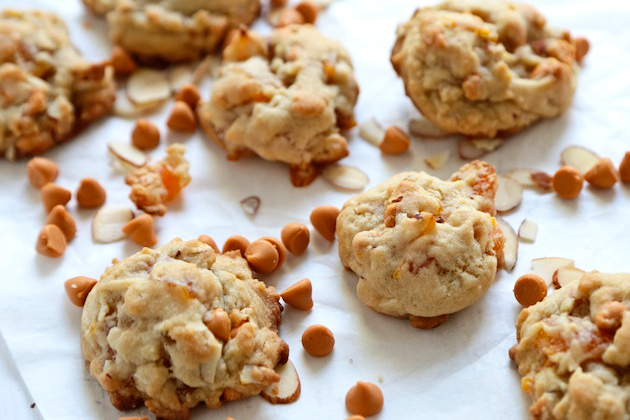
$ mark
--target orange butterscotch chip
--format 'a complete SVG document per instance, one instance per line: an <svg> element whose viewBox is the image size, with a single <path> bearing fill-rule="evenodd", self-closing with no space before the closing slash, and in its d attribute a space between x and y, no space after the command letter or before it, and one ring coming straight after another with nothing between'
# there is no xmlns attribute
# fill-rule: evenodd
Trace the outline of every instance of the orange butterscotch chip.
<svg viewBox="0 0 630 420"><path fill-rule="evenodd" d="M35 157L28 162L27 167L27 176L30 182L35 188L40 189L49 182L53 182L57 177L59 172L58 166L52 160L40 157Z"/></svg>
<svg viewBox="0 0 630 420"><path fill-rule="evenodd" d="M541 301L546 297L548 286L543 278L535 274L529 273L520 277L516 282L513 290L516 299L522 306L527 307L531 306Z"/></svg>
<svg viewBox="0 0 630 420"><path fill-rule="evenodd" d="M148 214L142 214L124 225L122 229L125 234L132 240L142 246L147 247L153 247L157 242L157 237L155 234L153 217Z"/></svg>
<svg viewBox="0 0 630 420"><path fill-rule="evenodd" d="M288 0L270 0L270 3L272 7L281 7L285 6L288 2Z"/></svg>
<svg viewBox="0 0 630 420"><path fill-rule="evenodd" d="M572 199L578 196L583 186L584 178L580 172L576 168L569 166L563 166L555 173L552 179L552 186L558 196L564 199Z"/></svg>
<svg viewBox="0 0 630 420"><path fill-rule="evenodd" d="M190 105L183 101L179 100L174 103L173 108L167 121L167 125L171 130L186 132L195 132L197 127L194 113Z"/></svg>
<svg viewBox="0 0 630 420"><path fill-rule="evenodd" d="M280 294L283 300L288 304L300 310L309 310L313 307L312 292L312 285L310 279L303 279L288 288Z"/></svg>
<svg viewBox="0 0 630 420"><path fill-rule="evenodd" d="M133 72L137 69L137 65L131 56L126 50L119 46L114 46L112 50L111 57L111 64L117 74L128 74Z"/></svg>
<svg viewBox="0 0 630 420"><path fill-rule="evenodd" d="M63 233L67 241L73 239L76 234L77 229L76 227L76 223L74 219L64 206L59 204L54 207L48 215L45 223L46 225L50 224L58 226Z"/></svg>
<svg viewBox="0 0 630 420"><path fill-rule="evenodd" d="M40 192L40 196L47 214L56 206L60 204L65 206L70 200L72 195L70 191L56 184L52 183L48 183L42 187Z"/></svg>
<svg viewBox="0 0 630 420"><path fill-rule="evenodd" d="M175 101L182 101L186 103L194 110L199 102L201 97L198 88L194 84L190 83L186 83L179 89L175 96Z"/></svg>
<svg viewBox="0 0 630 420"><path fill-rule="evenodd" d="M311 355L317 357L322 357L331 353L334 347L335 341L333 333L325 326L320 324L316 324L308 327L304 332L302 336L302 344L305 350Z"/></svg>
<svg viewBox="0 0 630 420"><path fill-rule="evenodd" d="M143 119L139 119L135 125L131 135L132 143L135 147L141 150L148 150L153 149L159 145L160 139L160 133L158 128L154 124L147 120Z"/></svg>
<svg viewBox="0 0 630 420"><path fill-rule="evenodd" d="M246 250L250 243L245 237L238 235L233 235L228 238L224 244L222 252L224 253L235 250L239 250L242 256L244 255Z"/></svg>
<svg viewBox="0 0 630 420"><path fill-rule="evenodd" d="M329 205L325 205L317 207L313 210L310 216L310 220L314 228L326 239L334 242L335 236L337 216L340 214L340 210L333 206Z"/></svg>
<svg viewBox="0 0 630 420"><path fill-rule="evenodd" d="M277 266L280 258L278 250L271 242L264 240L256 240L248 246L245 253L245 257L252 269L258 273L267 274L273 272Z"/></svg>
<svg viewBox="0 0 630 420"><path fill-rule="evenodd" d="M610 159L606 158L601 158L584 176L585 180L594 187L604 189L611 189L620 179L618 174Z"/></svg>
<svg viewBox="0 0 630 420"><path fill-rule="evenodd" d="M400 128L396 126L390 126L386 131L383 141L380 143L379 147L382 153L389 154L400 154L405 152L409 149L410 145L410 140L408 134L406 133Z"/></svg>
<svg viewBox="0 0 630 420"><path fill-rule="evenodd" d="M383 406L384 400L382 392L378 386L372 383L359 381L347 392L345 400L347 410L353 414L367 417L379 413Z"/></svg>
<svg viewBox="0 0 630 420"><path fill-rule="evenodd" d="M231 322L229 317L225 310L221 308L216 308L204 318L203 322L213 334L216 338L224 342L228 342L230 338L231 326Z"/></svg>
<svg viewBox="0 0 630 420"><path fill-rule="evenodd" d="M310 1L302 1L294 7L304 18L304 22L313 24L316 20L319 12L319 9L317 5Z"/></svg>
<svg viewBox="0 0 630 420"><path fill-rule="evenodd" d="M48 224L41 229L36 246L36 251L41 254L50 257L58 257L64 254L67 245L65 237L59 226Z"/></svg>
<svg viewBox="0 0 630 420"><path fill-rule="evenodd" d="M71 302L75 305L79 307L83 307L86 299L89 293L96 284L97 280L87 277L79 276L66 280L64 286L67 294Z"/></svg>
<svg viewBox="0 0 630 420"><path fill-rule="evenodd" d="M282 229L281 236L282 241L288 251L295 255L302 255L307 249L310 239L310 233L307 227L301 223L289 223Z"/></svg>
<svg viewBox="0 0 630 420"><path fill-rule="evenodd" d="M626 152L619 167L619 172L621 180L625 183L630 183L630 151Z"/></svg>
<svg viewBox="0 0 630 420"><path fill-rule="evenodd" d="M198 240L212 247L215 252L220 253L220 251L216 243L210 236L206 235L199 235Z"/></svg>
<svg viewBox="0 0 630 420"><path fill-rule="evenodd" d="M78 205L83 208L94 208L102 206L106 199L106 192L97 180L93 178L83 178L76 193Z"/></svg>
<svg viewBox="0 0 630 420"><path fill-rule="evenodd" d="M611 301L604 304L600 310L596 313L594 321L599 329L614 335L616 330L620 328L623 320L624 314L627 309L624 303L617 301Z"/></svg>
<svg viewBox="0 0 630 420"><path fill-rule="evenodd" d="M279 257L278 262L276 266L273 271L280 269L284 263L286 259L286 249L280 240L274 237L266 236L259 239L266 241L270 243L275 247L278 252Z"/></svg>

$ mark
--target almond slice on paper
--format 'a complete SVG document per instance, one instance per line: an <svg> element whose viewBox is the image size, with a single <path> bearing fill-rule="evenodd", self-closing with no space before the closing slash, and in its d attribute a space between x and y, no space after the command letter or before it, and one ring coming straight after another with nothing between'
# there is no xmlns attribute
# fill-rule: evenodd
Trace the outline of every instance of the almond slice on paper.
<svg viewBox="0 0 630 420"><path fill-rule="evenodd" d="M110 243L124 239L126 235L121 228L134 218L134 212L127 207L116 205L105 205L98 210L94 215L92 219L91 231L93 240L100 243Z"/></svg>
<svg viewBox="0 0 630 420"><path fill-rule="evenodd" d="M500 218L496 218L497 223L501 229L505 240L503 250L503 265L505 269L508 273L512 272L516 264L518 255L518 239L516 234L511 226L507 222Z"/></svg>
<svg viewBox="0 0 630 420"><path fill-rule="evenodd" d="M552 176L542 171L533 171L530 176L536 187L541 190L545 192L550 192L553 190L552 181Z"/></svg>
<svg viewBox="0 0 630 420"><path fill-rule="evenodd" d="M485 153L489 153L497 149L505 143L505 140L501 138L473 138L468 140L474 147L485 152Z"/></svg>
<svg viewBox="0 0 630 420"><path fill-rule="evenodd" d="M497 175L498 187L495 197L495 207L498 212L506 212L514 209L519 206L522 200L523 190L522 186L516 181L508 177L501 175Z"/></svg>
<svg viewBox="0 0 630 420"><path fill-rule="evenodd" d="M134 146L127 142L119 141L112 141L108 143L108 150L115 159L115 163L119 163L124 171L137 169L147 164L149 158L145 154Z"/></svg>
<svg viewBox="0 0 630 420"><path fill-rule="evenodd" d="M562 267L555 271L552 277L552 283L555 289L559 289L574 281L581 279L586 272L580 269L572 267Z"/></svg>
<svg viewBox="0 0 630 420"><path fill-rule="evenodd" d="M374 146L379 147L385 136L385 131L376 120L375 118L371 118L360 125L359 130L359 136Z"/></svg>
<svg viewBox="0 0 630 420"><path fill-rule="evenodd" d="M191 82L193 77L193 71L189 65L183 64L174 67L168 71L167 76L168 81L170 86L173 93L181 89L181 87L187 83Z"/></svg>
<svg viewBox="0 0 630 420"><path fill-rule="evenodd" d="M447 137L451 135L449 132L443 130L428 120L423 118L424 119L413 119L409 121L408 128L410 133L415 136L426 138L435 139L439 139Z"/></svg>
<svg viewBox="0 0 630 420"><path fill-rule="evenodd" d="M428 156L424 159L426 164L431 168L435 170L441 169L445 164L448 160L450 156L450 150L443 150L445 151L432 155Z"/></svg>
<svg viewBox="0 0 630 420"><path fill-rule="evenodd" d="M162 72L151 69L139 69L130 76L127 83L127 94L130 100L136 104L153 104L164 101L169 99L171 95L171 87L167 78Z"/></svg>
<svg viewBox="0 0 630 420"><path fill-rule="evenodd" d="M537 274L545 280L549 286L552 282L553 275L558 269L568 267L574 268L574 260L558 257L548 257L546 258L540 258L532 260L532 268L535 274Z"/></svg>
<svg viewBox="0 0 630 420"><path fill-rule="evenodd" d="M153 103L147 105L139 104L135 104L130 101L126 93L121 91L117 93L116 99L113 108L113 113L118 116L124 118L138 118L156 112L165 102L165 101Z"/></svg>
<svg viewBox="0 0 630 420"><path fill-rule="evenodd" d="M369 182L368 176L358 168L351 166L336 164L334 165L330 165L325 168L322 173L323 178L335 186L344 189L358 191L363 190Z"/></svg>
<svg viewBox="0 0 630 420"><path fill-rule="evenodd" d="M301 385L299 377L294 365L289 359L284 365L277 365L275 369L276 373L280 376L279 382L270 385L263 389L260 395L272 404L288 404L294 402L299 398L301 391Z"/></svg>
<svg viewBox="0 0 630 420"><path fill-rule="evenodd" d="M499 138L472 138L474 139L464 138L459 141L458 146L458 152L461 159L466 160L473 160L478 159L487 154L495 150L504 144L506 140Z"/></svg>
<svg viewBox="0 0 630 420"><path fill-rule="evenodd" d="M597 154L590 150L581 146L569 146L561 152L561 164L566 165L573 166L583 174L587 172L599 161L599 157Z"/></svg>
<svg viewBox="0 0 630 420"><path fill-rule="evenodd" d="M519 239L529 242L535 242L537 236L538 226L536 222L530 220L524 219L519 228L518 235Z"/></svg>
<svg viewBox="0 0 630 420"><path fill-rule="evenodd" d="M531 175L534 171L527 169L513 169L503 174L503 176L510 178L514 180L519 183L523 187L535 187L536 185L532 179Z"/></svg>
<svg viewBox="0 0 630 420"><path fill-rule="evenodd" d="M240 201L241 207L245 213L249 216L254 217L257 213L261 203L261 199L257 196L248 196Z"/></svg>

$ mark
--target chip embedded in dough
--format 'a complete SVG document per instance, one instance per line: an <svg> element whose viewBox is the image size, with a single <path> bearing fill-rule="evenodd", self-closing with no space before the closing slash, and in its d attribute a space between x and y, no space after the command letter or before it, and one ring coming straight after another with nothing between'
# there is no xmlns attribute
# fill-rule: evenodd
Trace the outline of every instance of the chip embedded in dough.
<svg viewBox="0 0 630 420"><path fill-rule="evenodd" d="M420 111L443 130L473 136L491 137L514 134L542 118L551 118L565 111L570 106L576 87L579 62L588 50L588 42L582 38L574 38L566 31L557 30L549 26L543 16L531 6L498 0L449 0L432 7L419 8L407 23L399 26L391 57L394 68L404 81L406 92Z"/></svg>
<svg viewBox="0 0 630 420"><path fill-rule="evenodd" d="M521 388L532 397L533 402L530 410L533 419L550 420L621 420L630 418L630 392L628 386L630 375L630 274L608 274L591 272L553 292L542 301L521 311L516 324L518 344L510 351L522 377Z"/></svg>
<svg viewBox="0 0 630 420"><path fill-rule="evenodd" d="M156 250L147 248L107 269L87 298L82 317L82 351L90 373L109 394L112 404L122 411L144 404L160 418L176 420L190 418L190 409L203 402L210 408L219 407L222 403L258 394L267 386L280 380L274 369L278 363L286 363L289 348L278 335L282 309L276 290L253 278L247 263L237 251L219 254L203 242L175 240ZM222 333L213 326L217 311L222 314L221 321L228 324Z"/></svg>
<svg viewBox="0 0 630 420"><path fill-rule="evenodd" d="M284 162L291 165L291 176L294 186L306 186L316 178L322 165L337 161L348 154L347 141L339 132L354 126L353 112L359 91L348 52L337 42L326 38L310 25L292 25L272 31L269 40L269 50L264 49L253 56L247 56L241 61L227 61L223 66L213 86L210 100L198 106L198 114L202 127L209 137L227 150L228 158L235 160L243 156L254 153L267 160Z"/></svg>
<svg viewBox="0 0 630 420"><path fill-rule="evenodd" d="M116 90L111 65L88 63L73 46L64 22L56 14L33 10L27 11L5 10L0 12L0 100L2 104L0 112L0 155L10 160L40 154L57 144L68 139L90 122L110 111L114 103Z"/></svg>
<svg viewBox="0 0 630 420"><path fill-rule="evenodd" d="M446 320L447 316L472 304L482 296L494 280L497 269L502 260L503 236L494 218L494 198L497 188L495 169L488 163L476 161L464 166L446 182L422 172L403 172L346 202L337 220L337 236L339 240L339 253L342 263L358 275L357 294L361 301L378 312L398 317L410 317L412 325L422 328L433 328Z"/></svg>

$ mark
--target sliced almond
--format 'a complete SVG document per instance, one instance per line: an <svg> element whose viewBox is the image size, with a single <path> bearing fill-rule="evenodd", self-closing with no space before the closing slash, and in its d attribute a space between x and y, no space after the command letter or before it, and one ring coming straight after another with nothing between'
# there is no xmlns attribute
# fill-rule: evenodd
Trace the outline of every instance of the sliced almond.
<svg viewBox="0 0 630 420"><path fill-rule="evenodd" d="M93 240L100 243L109 243L125 239L125 235L121 228L132 220L134 216L133 211L127 207L118 205L107 205L100 208L94 215L92 219L92 224L91 228Z"/></svg>
<svg viewBox="0 0 630 420"><path fill-rule="evenodd" d="M167 78L162 72L151 69L139 69L131 75L127 83L127 94L130 100L136 104L155 104L169 99L171 95L171 87Z"/></svg>
<svg viewBox="0 0 630 420"><path fill-rule="evenodd" d="M590 150L581 146L577 146L570 146L563 150L561 154L561 164L574 167L584 174L589 170L599 161L599 157L597 154Z"/></svg>
<svg viewBox="0 0 630 420"><path fill-rule="evenodd" d="M123 90L117 93L113 109L113 113L118 116L124 118L137 118L154 113L165 103L165 101L148 104L135 104L130 101L127 95Z"/></svg>
<svg viewBox="0 0 630 420"><path fill-rule="evenodd" d="M280 364L276 366L275 371L280 377L279 381L264 388L260 395L272 404L288 404L294 402L299 398L301 391L301 385L299 377L294 365L289 359L285 364Z"/></svg>
<svg viewBox="0 0 630 420"><path fill-rule="evenodd" d="M360 125L359 129L359 133L360 137L367 141L374 146L379 147L385 136L385 131L378 123L375 118L371 118Z"/></svg>
<svg viewBox="0 0 630 420"><path fill-rule="evenodd" d="M503 176L510 178L514 180L519 183L523 187L535 187L536 185L532 179L531 175L533 171L529 169L514 169L503 174Z"/></svg>
<svg viewBox="0 0 630 420"><path fill-rule="evenodd" d="M169 70L166 77L167 77L170 86L173 93L179 90L187 83L191 82L193 77L193 71L189 65L184 64L176 66Z"/></svg>
<svg viewBox="0 0 630 420"><path fill-rule="evenodd" d="M424 159L426 164L431 168L435 170L441 169L445 164L448 160L450 156L450 150L443 150L445 151L432 155L428 156Z"/></svg>
<svg viewBox="0 0 630 420"><path fill-rule="evenodd" d="M256 196L249 196L240 201L241 207L246 214L252 217L256 215L260 206L261 202L260 198Z"/></svg>
<svg viewBox="0 0 630 420"><path fill-rule="evenodd" d="M458 142L458 150L460 158L464 160L473 160L478 159L487 154L497 149L505 143L505 139L495 138L472 138L474 139L464 138Z"/></svg>
<svg viewBox="0 0 630 420"><path fill-rule="evenodd" d="M553 190L552 181L552 176L545 172L539 171L533 171L530 176L536 187L541 190L546 192L550 192Z"/></svg>
<svg viewBox="0 0 630 420"><path fill-rule="evenodd" d="M218 63L220 59L219 57L215 57L211 55L207 55L203 60L198 63L193 72L191 80L193 84L197 85L201 84L203 80L213 72L213 69L218 69L219 67Z"/></svg>
<svg viewBox="0 0 630 420"><path fill-rule="evenodd" d="M503 250L503 265L505 269L508 273L513 271L517 261L518 253L518 239L516 234L511 226L501 218L496 218L497 223L501 229L505 240Z"/></svg>
<svg viewBox="0 0 630 420"><path fill-rule="evenodd" d="M519 206L522 200L523 190L522 186L514 180L508 177L501 175L497 175L498 187L495 197L495 207L498 212L506 212L514 209Z"/></svg>
<svg viewBox="0 0 630 420"><path fill-rule="evenodd" d="M505 142L505 140L501 138L473 138L469 140L474 147L487 153L489 153L497 149L502 146Z"/></svg>
<svg viewBox="0 0 630 420"><path fill-rule="evenodd" d="M558 257L548 257L546 258L540 258L532 260L532 267L534 272L544 279L547 284L550 285L552 281L553 275L558 269L568 267L574 267L574 260Z"/></svg>
<svg viewBox="0 0 630 420"><path fill-rule="evenodd" d="M115 159L114 162L120 164L123 170L134 170L147 164L149 158L143 152L127 142L119 141L112 141L108 143L108 150Z"/></svg>
<svg viewBox="0 0 630 420"><path fill-rule="evenodd" d="M519 228L518 235L519 239L529 242L533 242L536 240L538 228L538 224L533 221L525 219L521 224Z"/></svg>
<svg viewBox="0 0 630 420"><path fill-rule="evenodd" d="M434 139L438 139L447 137L451 134L443 130L428 120L423 118L424 119L414 119L409 121L408 128L410 133L415 136L426 138Z"/></svg>
<svg viewBox="0 0 630 420"><path fill-rule="evenodd" d="M368 176L358 168L351 166L337 164L333 165L330 165L325 168L322 173L322 177L327 181L337 187L344 189L355 191L363 190L369 182Z"/></svg>
<svg viewBox="0 0 630 420"><path fill-rule="evenodd" d="M574 281L580 280L586 272L580 269L572 267L562 267L555 271L552 277L552 283L555 289L559 289Z"/></svg>

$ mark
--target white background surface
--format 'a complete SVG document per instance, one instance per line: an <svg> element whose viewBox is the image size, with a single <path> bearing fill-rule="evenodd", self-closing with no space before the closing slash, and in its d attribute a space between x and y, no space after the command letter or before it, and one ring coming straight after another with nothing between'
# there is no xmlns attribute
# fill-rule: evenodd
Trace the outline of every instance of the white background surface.
<svg viewBox="0 0 630 420"><path fill-rule="evenodd" d="M608 272L629 272L630 188L619 185L606 193L586 188L577 200L568 202L527 190L521 208L504 218L516 228L525 217L540 223L536 244L521 244L518 265L512 274L501 272L485 297L434 331L413 330L407 322L378 314L358 302L354 290L356 277L341 267L334 246L315 234L305 257L290 257L280 272L259 278L281 290L305 276L313 281L315 307L308 313L287 308L280 334L291 346L291 356L302 378L302 397L294 404L274 407L258 397L227 405L217 411L195 409L194 418L277 419L345 419L344 394L358 379L378 383L386 397L384 409L375 419L526 419L529 401L521 391L519 378L506 353L515 342L514 321L519 309L511 291L516 278L529 270L532 257L561 256L575 259L577 267ZM113 258L125 257L141 248L129 241L105 245L93 244L90 233L92 211L78 210L74 198L68 206L77 219L79 231L63 258L51 259L35 254L34 245L45 216L38 194L26 181L25 162L0 162L0 269L0 327L25 382L45 419L116 419L120 414L86 372L79 348L80 309L70 304L62 287L66 278L82 275L98 278ZM629 149L630 81L630 8L626 2L606 0L568 1L532 1L554 25L590 39L593 50L586 58L573 108L561 117L541 123L509 140L508 144L485 158L502 172L519 167L533 167L553 173L559 166L559 152L569 144L584 144L618 164L625 151ZM200 133L190 136L167 134L163 124L170 105L151 118L163 129L163 143L151 156L159 160L166 145L177 139L187 145L193 181L157 224L160 245L177 236L188 239L209 233L220 245L231 234L241 234L252 240L265 235L279 236L282 226L293 221L308 223L309 212L320 203L340 206L353 194L337 191L320 179L304 190L291 187L286 166L254 158L227 163L223 152ZM396 24L408 19L414 9L425 2L405 0L339 0L316 23L325 34L341 40L351 52L362 91L356 113L359 122L374 116L383 124L405 123L417 114L388 61ZM128 140L133 121L112 117L103 119L74 140L46 154L58 163L61 171L57 183L74 191L82 177L93 176L106 186L109 204L129 204L123 177L108 166L106 143L112 139ZM415 139L408 155L386 158L352 131L349 156L344 162L358 166L370 175L371 186L402 170L426 170L445 178L463 163L456 157L456 140L430 141ZM84 11L78 0L25 0L18 2L0 1L2 7L35 7L59 12L68 21L74 42L90 59L104 59L109 51L104 24ZM337 344L331 356L319 359L306 355L300 344L301 331L313 323L324 323L334 332ZM14 374L2 374L0 381L0 418L28 418L29 410L1 412L31 402ZM453 151L449 163L437 172L428 170L422 157L446 149ZM263 205L255 219L245 217L238 200L250 195L260 195ZM10 366L10 357L0 351L4 366Z"/></svg>

